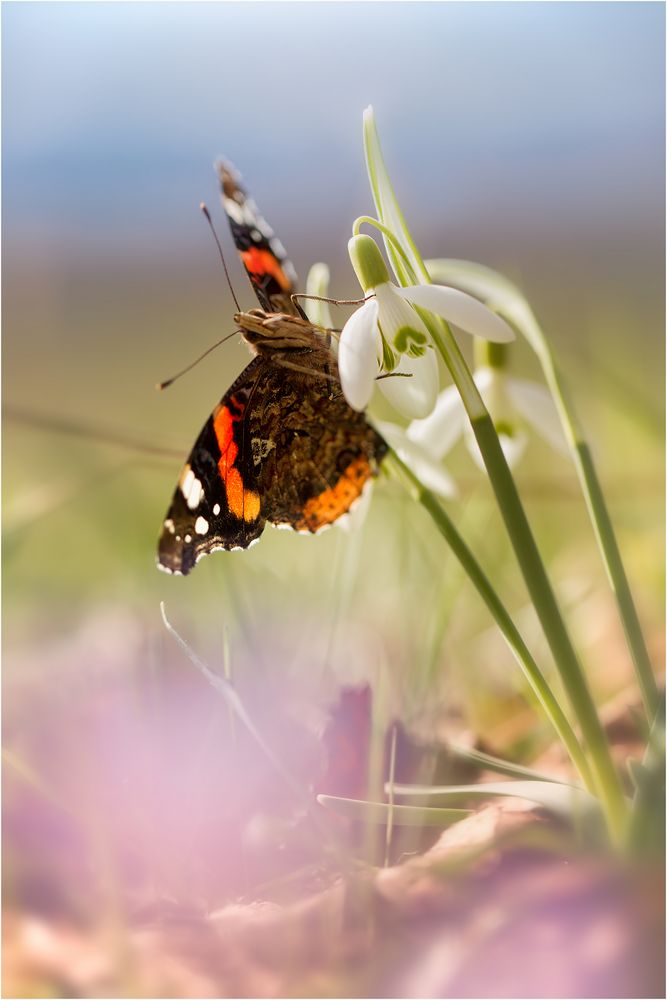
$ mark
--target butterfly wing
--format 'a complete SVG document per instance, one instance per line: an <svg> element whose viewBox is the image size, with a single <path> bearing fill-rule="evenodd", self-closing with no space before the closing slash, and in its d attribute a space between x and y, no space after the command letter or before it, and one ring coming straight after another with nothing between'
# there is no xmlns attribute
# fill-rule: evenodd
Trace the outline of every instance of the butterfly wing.
<svg viewBox="0 0 667 1000"><path fill-rule="evenodd" d="M262 308L267 312L281 312L306 318L299 306L292 302L291 294L296 291L296 273L282 245L260 213L253 199L249 197L241 183L240 176L231 163L221 159L216 165L220 182L222 202L227 215L235 244Z"/></svg>
<svg viewBox="0 0 667 1000"><path fill-rule="evenodd" d="M179 477L178 484L164 522L158 548L158 566L168 572L187 575L202 556L218 549L246 548L261 535L266 521L262 514L254 467L243 444L246 411L261 384L267 366L259 357L251 362L224 396L205 424Z"/></svg>
<svg viewBox="0 0 667 1000"><path fill-rule="evenodd" d="M315 532L333 523L350 509L370 478L376 475L388 446L362 415L349 407L336 382L337 374L336 363L329 350L314 338L314 343L313 348L288 354L289 369L283 368L278 358L270 367L248 413L245 449L251 453L258 489L262 499L262 516L271 523L305 532Z"/></svg>
<svg viewBox="0 0 667 1000"><path fill-rule="evenodd" d="M241 185L237 172L226 162L218 164L224 206L228 216L234 241L263 309L269 314L286 313L304 320L302 345L288 349L278 347L280 330L276 331L274 351L265 351L251 362L220 402L204 426L181 473L159 540L158 565L170 573L188 574L203 556L218 549L246 548L260 536L267 522L305 532L316 532L345 514L377 471L388 447L362 414L349 408L339 388L336 361L320 333L308 325L304 311L290 299L297 278L284 250Z"/></svg>
<svg viewBox="0 0 667 1000"><path fill-rule="evenodd" d="M316 532L344 515L361 494L367 482L377 473L388 446L362 415L349 407L337 386L333 392L331 379L336 377L335 358L314 336L314 348L271 359L256 358L227 392L203 428L182 471L159 541L158 565L166 571L186 575L203 556L218 549L246 548L260 536L267 522L305 532Z"/></svg>

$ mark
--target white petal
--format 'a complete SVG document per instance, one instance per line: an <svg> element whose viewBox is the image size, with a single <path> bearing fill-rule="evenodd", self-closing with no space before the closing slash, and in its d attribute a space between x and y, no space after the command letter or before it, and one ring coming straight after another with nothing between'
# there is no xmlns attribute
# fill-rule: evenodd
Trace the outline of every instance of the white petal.
<svg viewBox="0 0 667 1000"><path fill-rule="evenodd" d="M424 486L441 496L448 498L456 497L458 492L454 481L441 464L435 461L430 453L424 448L410 439L407 432L397 425L389 422L374 422L377 429L402 460L412 471Z"/></svg>
<svg viewBox="0 0 667 1000"><path fill-rule="evenodd" d="M414 304L434 312L469 334L499 343L515 340L515 335L507 323L475 298L457 289L436 285L416 285L396 290L405 298Z"/></svg>
<svg viewBox="0 0 667 1000"><path fill-rule="evenodd" d="M473 378L478 390L482 394L488 390L493 383L494 379L494 369L486 365L474 369Z"/></svg>
<svg viewBox="0 0 667 1000"><path fill-rule="evenodd" d="M539 353L543 340L543 336L536 318L525 298L516 286L501 274L487 267L469 261L450 259L442 259L425 262L432 281L448 285L453 285L472 294L509 319L513 326L524 335L534 349Z"/></svg>
<svg viewBox="0 0 667 1000"><path fill-rule="evenodd" d="M340 338L338 356L338 364L341 384L346 400L353 409L361 411L365 409L371 397L375 378L378 373L378 360L379 332L377 324L378 305L376 299L371 299L353 313L344 326Z"/></svg>
<svg viewBox="0 0 667 1000"><path fill-rule="evenodd" d="M514 468L522 456L527 443L527 435L518 428L511 437L501 432L498 436L501 447L509 467ZM474 461L482 471L486 473L486 467L482 455L471 427L465 427L464 436L466 445Z"/></svg>
<svg viewBox="0 0 667 1000"><path fill-rule="evenodd" d="M504 369L493 368L488 366L484 366L474 371L473 378L488 411L495 424L503 423L512 428L519 423L516 409L512 401L509 391L509 379Z"/></svg>
<svg viewBox="0 0 667 1000"><path fill-rule="evenodd" d="M424 417L431 413L436 402L439 382L439 373L437 359L433 350L428 348L423 356L416 358L401 354L395 370L377 382L381 391L394 407L410 419Z"/></svg>
<svg viewBox="0 0 667 1000"><path fill-rule="evenodd" d="M426 419L414 420L407 429L407 435L409 439L423 448L435 459L441 459L454 445L462 435L465 421L465 412L461 398L455 386L451 386L440 393L433 411Z"/></svg>
<svg viewBox="0 0 667 1000"><path fill-rule="evenodd" d="M375 287L375 293L379 308L378 321L384 336L390 346L402 351L406 349L396 342L396 338L400 331L411 330L415 332L415 340L421 336L420 343L425 344L429 342L429 335L425 325L417 313L402 296L399 289L392 282L385 282Z"/></svg>
<svg viewBox="0 0 667 1000"><path fill-rule="evenodd" d="M521 294L515 286L499 273L484 265L464 260L448 259L425 260L426 267L433 283L448 286L453 286L468 292L483 302L504 314L511 313L513 304L522 298Z"/></svg>
<svg viewBox="0 0 667 1000"><path fill-rule="evenodd" d="M528 441L526 433L523 430L517 429L512 437L506 435L501 433L498 437L507 462L510 468L514 468L518 463L522 457Z"/></svg>
<svg viewBox="0 0 667 1000"><path fill-rule="evenodd" d="M323 263L315 263L311 267L307 277L306 286L306 294L311 296L328 297L330 274L328 266ZM305 301L305 310L311 322L325 329L330 329L334 326L328 303L314 299Z"/></svg>
<svg viewBox="0 0 667 1000"><path fill-rule="evenodd" d="M556 450L564 454L568 454L568 447L553 399L545 387L537 383L516 379L508 379L508 391L517 410L528 423L532 425L541 437L545 440Z"/></svg>

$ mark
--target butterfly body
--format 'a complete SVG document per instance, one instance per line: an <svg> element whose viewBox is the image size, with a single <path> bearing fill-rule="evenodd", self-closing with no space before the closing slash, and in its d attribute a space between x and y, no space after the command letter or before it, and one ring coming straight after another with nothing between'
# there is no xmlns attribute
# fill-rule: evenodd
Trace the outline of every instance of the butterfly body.
<svg viewBox="0 0 667 1000"><path fill-rule="evenodd" d="M312 350L317 347L320 334L325 339L328 347L328 338L327 333L299 316L282 313L268 313L261 309L255 309L235 314L234 319L245 341L254 353L278 359L278 352L283 351Z"/></svg>
<svg viewBox="0 0 667 1000"><path fill-rule="evenodd" d="M346 513L378 470L387 446L363 415L349 408L341 392L336 361L327 332L311 324L290 297L293 286L291 266L255 207L226 168L221 187L234 238L262 307L235 314L234 321L255 357L231 386L205 424L182 471L162 529L158 552L158 567L168 572L186 575L203 556L219 549L245 549L259 538L267 522L305 532L317 532Z"/></svg>

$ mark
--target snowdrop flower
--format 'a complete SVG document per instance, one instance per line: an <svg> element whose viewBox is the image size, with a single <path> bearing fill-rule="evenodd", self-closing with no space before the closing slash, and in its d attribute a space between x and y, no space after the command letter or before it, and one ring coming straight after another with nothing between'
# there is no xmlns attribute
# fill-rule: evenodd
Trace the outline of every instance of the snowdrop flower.
<svg viewBox="0 0 667 1000"><path fill-rule="evenodd" d="M435 461L425 448L409 440L405 429L388 421L374 421L374 425L390 446L409 467L426 487L444 498L449 499L457 496L457 490L454 481L439 461ZM317 298L306 302L306 309L309 320L324 329L332 329L333 323L328 304L321 300L329 295L329 269L324 263L315 263L310 269L306 284L306 293ZM345 531L351 533L359 529L366 517L371 500L371 489L366 489L348 514L338 519L335 524Z"/></svg>
<svg viewBox="0 0 667 1000"><path fill-rule="evenodd" d="M306 295L315 297L305 302L305 310L310 321L316 325L326 330L332 329L334 325L328 303L321 300L328 296L330 274L328 266L323 263L316 263L311 266L308 274L306 284Z"/></svg>
<svg viewBox="0 0 667 1000"><path fill-rule="evenodd" d="M375 420L373 425L405 464L415 475L426 488L446 499L452 499L458 496L458 491L454 480L444 468L440 460L435 458L428 449L410 438L407 430L392 422Z"/></svg>
<svg viewBox="0 0 667 1000"><path fill-rule="evenodd" d="M341 333L338 360L342 389L348 402L353 409L362 410L369 404L379 367L389 376L379 382L382 392L399 411L412 418L424 418L434 409L438 390L438 367L435 353L430 344L428 331L415 306L435 313L462 330L488 340L503 343L514 339L514 333L506 323L475 298L459 290L438 285L422 284L401 288L391 282L386 265L374 240L367 235L357 235L349 241L348 247L353 266L366 295L371 296L348 320Z"/></svg>
<svg viewBox="0 0 667 1000"><path fill-rule="evenodd" d="M526 429L529 425L556 451L567 455L567 447L555 406L547 389L538 383L512 377L506 371L505 349L486 345L484 363L476 368L473 378L492 419L508 464L513 467L520 460L528 440ZM476 462L484 470L484 464L458 392L453 385L440 393L433 412L425 419L414 420L407 430L408 439L423 448L437 461L441 460L462 436Z"/></svg>

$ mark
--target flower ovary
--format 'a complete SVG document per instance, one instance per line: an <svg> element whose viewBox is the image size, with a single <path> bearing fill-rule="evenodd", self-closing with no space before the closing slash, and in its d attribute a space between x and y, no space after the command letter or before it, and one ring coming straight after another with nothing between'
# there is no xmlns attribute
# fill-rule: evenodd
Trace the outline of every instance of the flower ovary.
<svg viewBox="0 0 667 1000"><path fill-rule="evenodd" d="M351 238L348 243L348 252L357 277L365 293L371 292L379 285L385 284L390 280L388 270L377 245L373 239L369 236L362 234Z"/></svg>

